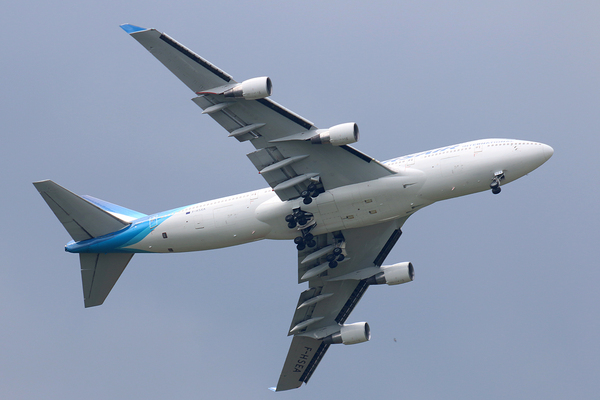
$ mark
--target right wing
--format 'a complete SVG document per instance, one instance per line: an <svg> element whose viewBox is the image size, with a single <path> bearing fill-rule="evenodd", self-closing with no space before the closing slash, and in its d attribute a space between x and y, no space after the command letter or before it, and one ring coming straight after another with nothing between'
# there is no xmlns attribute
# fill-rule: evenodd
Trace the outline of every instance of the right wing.
<svg viewBox="0 0 600 400"><path fill-rule="evenodd" d="M383 262L401 235L401 227L408 217L397 220L390 221L367 227L345 230L331 234L325 234L315 237L317 244L315 248L308 248L298 252L298 282L308 282L309 288L301 293L288 334L294 336L277 385L276 390L281 391L297 388L309 380L331 344L327 338L338 333L370 284L374 283L373 277L380 273ZM336 268L329 268L326 258L332 245L343 246L345 257Z"/></svg>
<svg viewBox="0 0 600 400"><path fill-rule="evenodd" d="M165 34L153 29L147 29L129 25L122 25L123 29L141 44L198 96L193 101L234 137L239 141L250 141L257 150L247 155L251 161L282 201L299 197L311 182L318 183L318 190L325 191L338 187L384 177L396 173L374 159L347 145L342 146L311 144L310 139L327 130L320 130L311 122L267 98L250 99L231 97L224 93L239 85L231 76ZM359 135L356 127L355 135Z"/></svg>

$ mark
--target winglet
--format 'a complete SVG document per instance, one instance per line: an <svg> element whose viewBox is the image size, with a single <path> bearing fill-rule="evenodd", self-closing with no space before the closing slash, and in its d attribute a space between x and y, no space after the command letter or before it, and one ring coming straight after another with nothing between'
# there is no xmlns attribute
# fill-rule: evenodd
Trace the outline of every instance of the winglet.
<svg viewBox="0 0 600 400"><path fill-rule="evenodd" d="M130 34L135 33L141 31L147 30L148 29L144 28L129 24L123 24L119 26L126 32Z"/></svg>
<svg viewBox="0 0 600 400"><path fill-rule="evenodd" d="M269 387L269 391L270 390L274 392L276 391L276 387Z"/></svg>

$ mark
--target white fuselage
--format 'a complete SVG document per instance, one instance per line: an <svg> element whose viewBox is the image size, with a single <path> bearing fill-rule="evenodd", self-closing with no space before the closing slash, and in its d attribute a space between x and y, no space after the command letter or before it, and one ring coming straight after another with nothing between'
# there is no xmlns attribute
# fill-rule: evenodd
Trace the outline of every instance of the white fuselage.
<svg viewBox="0 0 600 400"><path fill-rule="evenodd" d="M485 139L441 148L384 161L385 166L398 173L382 178L357 184L340 187L322 193L309 205L302 204L302 198L282 202L271 188L258 190L204 202L160 214L160 216L171 215L158 225L142 240L127 247L133 251L158 252L179 252L205 250L226 247L263 239L292 239L299 235L298 229L289 229L284 218L298 207L314 215L316 226L311 232L315 235L376 224L387 220L407 217L422 208L442 200L487 190L496 173L504 173L503 184L519 178L543 164L553 153L552 148L540 143L506 139ZM153 225L153 216L137 223Z"/></svg>

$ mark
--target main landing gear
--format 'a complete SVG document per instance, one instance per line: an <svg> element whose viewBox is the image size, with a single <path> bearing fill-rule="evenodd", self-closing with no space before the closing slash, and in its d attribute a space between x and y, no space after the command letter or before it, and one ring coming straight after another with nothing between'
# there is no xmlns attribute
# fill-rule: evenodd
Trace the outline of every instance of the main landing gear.
<svg viewBox="0 0 600 400"><path fill-rule="evenodd" d="M500 182L504 179L505 179L504 171L500 171L495 173L495 175L490 184L490 188L492 189L492 193L495 194L499 194L501 191Z"/></svg>
<svg viewBox="0 0 600 400"><path fill-rule="evenodd" d="M287 215L285 219L290 229L299 229L302 235L297 237L293 240L298 250L301 251L307 247L311 248L316 246L316 242L314 239L314 235L309 232L316 226L312 213L304 211L299 208L293 210L292 214Z"/></svg>
<svg viewBox="0 0 600 400"><path fill-rule="evenodd" d="M329 263L329 267L332 268L336 268L339 262L343 261L345 258L343 251L341 247L335 247L332 252L331 254L327 255L326 259Z"/></svg>
<svg viewBox="0 0 600 400"><path fill-rule="evenodd" d="M301 192L301 197L303 198L303 202L306 206L307 205L312 203L312 199L317 197L320 193L317 187L317 183L311 182L305 190Z"/></svg>

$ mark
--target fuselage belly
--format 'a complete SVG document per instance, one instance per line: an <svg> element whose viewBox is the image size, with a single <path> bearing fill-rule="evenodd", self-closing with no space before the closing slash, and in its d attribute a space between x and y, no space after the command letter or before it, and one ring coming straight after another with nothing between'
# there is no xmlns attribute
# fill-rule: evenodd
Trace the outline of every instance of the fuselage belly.
<svg viewBox="0 0 600 400"><path fill-rule="evenodd" d="M502 183L508 183L525 175L541 165L552 155L552 148L541 143L504 139L487 139L450 146L388 160L382 164L398 173L384 178L336 188L322 193L309 205L302 204L302 199L298 199L282 202L271 188L263 189L196 204L141 218L120 231L82 242L70 242L65 250L76 253L89 252L187 252L227 247L264 239L292 239L299 235L298 229L289 229L284 219L296 207L313 214L316 225L311 232L315 235L376 224L387 220L407 217L422 208L442 200L488 190L493 177L502 172Z"/></svg>

